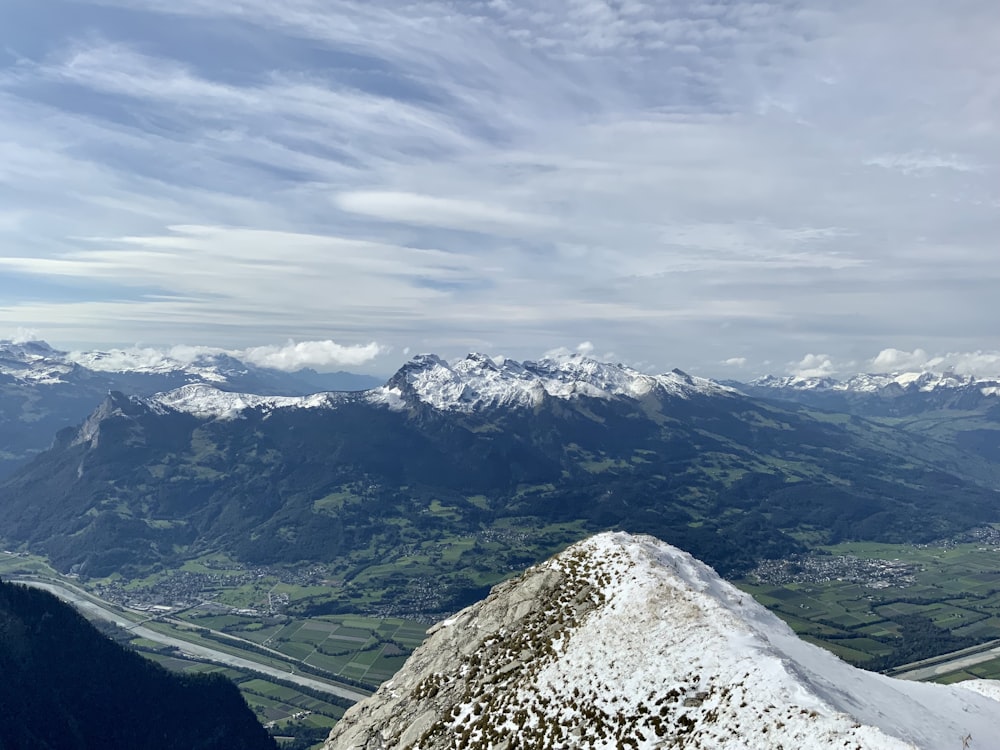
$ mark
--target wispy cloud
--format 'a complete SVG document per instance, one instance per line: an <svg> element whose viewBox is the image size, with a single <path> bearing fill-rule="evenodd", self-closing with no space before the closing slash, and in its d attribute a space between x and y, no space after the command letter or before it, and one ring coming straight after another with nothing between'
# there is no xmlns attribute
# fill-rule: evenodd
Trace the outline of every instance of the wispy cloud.
<svg viewBox="0 0 1000 750"><path fill-rule="evenodd" d="M482 230L504 234L505 230L541 227L550 223L546 218L519 212L503 205L465 199L398 192L370 191L354 191L340 194L335 197L336 204L345 211L393 222L475 231Z"/></svg>
<svg viewBox="0 0 1000 750"><path fill-rule="evenodd" d="M952 170L958 172L979 172L984 171L983 167L969 162L954 154L946 155L923 153L908 153L906 154L889 154L873 157L865 161L866 164L892 170L896 170L906 175L922 174L936 170Z"/></svg>
<svg viewBox="0 0 1000 750"><path fill-rule="evenodd" d="M838 369L834 364L831 357L826 354L810 354L805 355L800 361L789 365L788 372L793 375L804 378L818 378L831 377L837 374Z"/></svg>
<svg viewBox="0 0 1000 750"><path fill-rule="evenodd" d="M198 340L244 350L263 340L334 340L345 346L381 345L456 353L481 346L529 357L566 341L590 340L633 361L722 373L737 360L791 362L802 372L866 358L890 341L910 350L971 351L990 349L996 225L1000 63L994 52L1000 13L994 3L973 0L947 12L930 2L864 4L766 2L498 0L363 3L353 1L55 0L45 10L22 4L21 27L0 29L0 42L17 51L0 58L0 325L31 327L66 342ZM802 351L830 352L817 362L797 362Z"/></svg>
<svg viewBox="0 0 1000 750"><path fill-rule="evenodd" d="M905 351L892 348L888 348L883 350L870 361L872 370L878 372L954 372L961 375L972 375L982 377L1000 377L1000 351L951 352L943 354L932 355L919 348L912 351Z"/></svg>

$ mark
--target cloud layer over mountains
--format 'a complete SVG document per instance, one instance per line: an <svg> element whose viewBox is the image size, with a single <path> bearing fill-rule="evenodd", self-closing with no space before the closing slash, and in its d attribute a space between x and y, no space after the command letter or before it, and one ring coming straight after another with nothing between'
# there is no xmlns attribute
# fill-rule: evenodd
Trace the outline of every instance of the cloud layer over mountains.
<svg viewBox="0 0 1000 750"><path fill-rule="evenodd" d="M161 0L8 0L0 18L0 327L31 326L64 348L187 341L240 350L262 341L333 339L348 347L378 344L457 356L474 349L524 357L585 338L627 360L705 372L721 363L795 362L809 351L856 363L889 346L904 351L974 351L996 347L990 310L996 286L998 64L996 3L974 0L956 6L892 0L846 8L840 3L559 0L390 3Z"/></svg>

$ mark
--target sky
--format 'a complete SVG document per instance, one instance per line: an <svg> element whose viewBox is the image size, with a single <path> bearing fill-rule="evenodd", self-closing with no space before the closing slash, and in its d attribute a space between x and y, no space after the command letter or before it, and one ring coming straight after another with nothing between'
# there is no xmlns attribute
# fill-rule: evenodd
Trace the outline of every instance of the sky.
<svg viewBox="0 0 1000 750"><path fill-rule="evenodd" d="M432 2L302 0L4 0L0 4L0 338L40 337L63 349L204 347L274 352L279 360L324 368L389 373L416 351L456 357L471 351L530 360L554 351L579 351L656 372L678 367L703 376L743 378L765 373L835 374L943 365L978 374L1000 374L996 317L1000 268L1000 5L993 0L764 0L459 0Z"/></svg>

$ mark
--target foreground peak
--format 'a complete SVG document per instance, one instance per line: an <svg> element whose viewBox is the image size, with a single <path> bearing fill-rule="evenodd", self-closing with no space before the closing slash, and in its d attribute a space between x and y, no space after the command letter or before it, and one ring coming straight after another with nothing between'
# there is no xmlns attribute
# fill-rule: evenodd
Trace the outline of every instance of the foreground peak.
<svg viewBox="0 0 1000 750"><path fill-rule="evenodd" d="M965 687L908 683L853 668L829 653L798 639L780 620L689 555L652 538L608 532L580 543L517 579L497 586L486 600L439 624L391 682L348 712L332 733L326 748L551 748L823 748L838 746L878 749L961 747L961 738L971 735L979 747L1000 747L993 729L1000 720L1000 703Z"/></svg>

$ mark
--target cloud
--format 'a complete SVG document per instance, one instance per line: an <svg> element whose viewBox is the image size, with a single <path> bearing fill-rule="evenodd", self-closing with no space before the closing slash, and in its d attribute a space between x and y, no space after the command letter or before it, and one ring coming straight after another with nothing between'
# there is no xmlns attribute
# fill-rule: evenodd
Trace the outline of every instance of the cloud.
<svg viewBox="0 0 1000 750"><path fill-rule="evenodd" d="M911 352L904 351L892 348L888 348L883 350L871 360L872 372L920 371L933 359L923 350L918 348Z"/></svg>
<svg viewBox="0 0 1000 750"><path fill-rule="evenodd" d="M469 230L490 229L503 233L505 230L545 225L545 219L507 208L501 205L484 202L398 192L357 191L339 194L334 198L337 206L346 211L389 221Z"/></svg>
<svg viewBox="0 0 1000 750"><path fill-rule="evenodd" d="M722 362L722 364L728 367L734 367L741 368L745 367L748 361L747 357L733 357L727 359Z"/></svg>
<svg viewBox="0 0 1000 750"><path fill-rule="evenodd" d="M906 175L914 175L942 169L960 172L983 172L982 166L974 165L954 154L950 155L945 155L922 153L917 152L905 154L888 154L871 158L865 161L865 164L898 171Z"/></svg>
<svg viewBox="0 0 1000 750"><path fill-rule="evenodd" d="M229 351L291 338L459 354L478 347L522 357L568 341L611 340L622 359L710 374L727 372L731 353L753 347L752 361L795 361L805 348L829 353L829 364L861 360L890 342L942 352L987 352L995 334L990 314L1000 269L995 262L997 134L997 4L974 0L947 11L927 0L851 6L821 0L806 9L784 0L727 3L575 0L459 3L159 0L77 0L72 23L29 3L0 40L18 53L3 58L0 76L0 326L39 328L70 346L93 343L204 341ZM824 371L822 361L793 368Z"/></svg>
<svg viewBox="0 0 1000 750"><path fill-rule="evenodd" d="M871 367L873 372L953 372L960 375L968 375L980 377L1000 377L1000 352L992 351L952 352L932 356L922 349L916 349L910 352L889 348L883 350L871 360Z"/></svg>
<svg viewBox="0 0 1000 750"><path fill-rule="evenodd" d="M362 345L344 346L330 340L318 341L289 342L283 346L265 346L249 348L233 354L244 361L263 367L285 371L296 371L307 367L322 369L345 366L356 366L368 363L384 352L386 348L374 342Z"/></svg>
<svg viewBox="0 0 1000 750"><path fill-rule="evenodd" d="M552 359L558 359L576 356L591 357L595 350L594 344L590 340L581 342L574 347L559 346L548 350L543 353L543 358ZM603 360L610 361L615 357L609 353L600 358Z"/></svg>
<svg viewBox="0 0 1000 750"><path fill-rule="evenodd" d="M793 375L803 378L817 378L832 377L838 372L838 368L835 367L830 356L825 354L806 354L799 362L790 364L788 372Z"/></svg>
<svg viewBox="0 0 1000 750"><path fill-rule="evenodd" d="M1000 352L994 351L978 351L963 353L952 353L942 356L943 364L949 369L957 374L996 378L1000 377Z"/></svg>
<svg viewBox="0 0 1000 750"><path fill-rule="evenodd" d="M20 327L18 327L8 340L15 344L21 344L38 340L39 338L37 330Z"/></svg>

